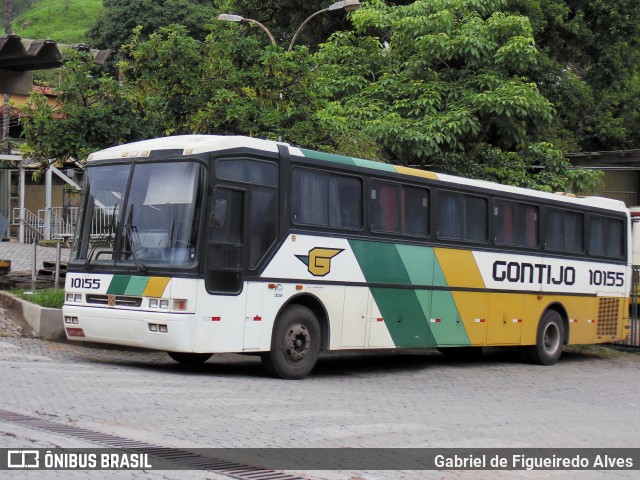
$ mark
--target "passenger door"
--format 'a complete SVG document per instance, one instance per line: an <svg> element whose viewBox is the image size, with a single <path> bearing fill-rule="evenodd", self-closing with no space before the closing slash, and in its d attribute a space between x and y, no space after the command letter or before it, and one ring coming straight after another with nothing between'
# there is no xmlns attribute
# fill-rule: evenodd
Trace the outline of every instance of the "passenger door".
<svg viewBox="0 0 640 480"><path fill-rule="evenodd" d="M207 291L211 293L226 293L233 294L241 292L243 283L244 247L244 208L246 191L225 187L217 187L213 197L206 252L206 274L205 279Z"/></svg>

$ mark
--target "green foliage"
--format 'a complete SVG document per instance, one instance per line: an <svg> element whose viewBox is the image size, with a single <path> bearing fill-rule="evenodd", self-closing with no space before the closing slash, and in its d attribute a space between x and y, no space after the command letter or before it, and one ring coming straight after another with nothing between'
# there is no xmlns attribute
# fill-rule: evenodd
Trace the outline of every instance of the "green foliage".
<svg viewBox="0 0 640 480"><path fill-rule="evenodd" d="M552 127L545 131L546 138L568 151L589 151L640 148L640 134L636 116L640 109L640 98L638 94L638 67L640 63L640 2L633 0L509 0L509 9L525 14L530 18L541 54L538 64L528 72L539 85L542 92L555 106L558 116Z"/></svg>
<svg viewBox="0 0 640 480"><path fill-rule="evenodd" d="M583 173L573 173L559 151L534 141L534 134L544 125L550 125L554 114L551 104L543 97L535 84L522 75L535 64L537 54L529 22L525 17L496 11L505 3L500 1L445 0L417 1L404 7L389 7L380 0L373 0L352 16L356 31L336 33L318 52L319 71L333 100L319 114L323 127L333 135L345 137L352 132L361 132L382 146L387 160L401 164L426 166L451 173L489 179L506 183L550 190L565 190L576 184L592 186L593 177Z"/></svg>
<svg viewBox="0 0 640 480"><path fill-rule="evenodd" d="M10 293L30 302L48 308L62 308L64 301L64 289L47 288L38 290L32 293L28 293L23 289L18 289L10 290Z"/></svg>
<svg viewBox="0 0 640 480"><path fill-rule="evenodd" d="M302 2L298 0L230 0L220 3L220 10L226 12L232 12L261 22L270 30L280 45L287 46L299 26L313 13L332 4L336 0L327 0L308 2ZM297 42L298 45L306 46L314 50L334 32L346 30L350 30L352 26L348 16L344 10L336 10L316 17L304 27ZM393 4L404 4L409 3L413 0L394 1Z"/></svg>
<svg viewBox="0 0 640 480"><path fill-rule="evenodd" d="M40 0L29 5L22 1L22 7L30 7L14 20L13 25L14 33L24 38L37 39L50 39L65 43L81 43L87 41L87 31L97 18L102 4L101 0Z"/></svg>
<svg viewBox="0 0 640 480"><path fill-rule="evenodd" d="M22 120L24 133L28 141L20 147L26 157L44 164L50 159L55 158L66 159L70 158L83 159L92 151L111 145L115 145L145 134L144 125L140 124L132 113L131 104L116 80L109 77L96 74L92 57L88 54L70 54L61 70L59 103L55 106L50 105L43 94L31 93L28 103L22 109L24 116Z"/></svg>
<svg viewBox="0 0 640 480"><path fill-rule="evenodd" d="M203 40L207 34L207 25L214 17L216 7L211 0L103 0L104 7L95 23L91 27L88 33L93 46L97 48L109 48L118 49L123 45L131 41L135 27L141 26L136 35L140 38L147 38L162 27L168 26L175 23L183 25L194 38Z"/></svg>
<svg viewBox="0 0 640 480"><path fill-rule="evenodd" d="M291 53L280 46L271 46L263 32L243 24L212 22L207 38L195 38L185 25L172 25L149 32L143 27L136 28L121 52L122 85L106 74L97 75L83 56L75 57L63 67L61 106L55 110L35 95L25 113L26 153L37 159L71 156L82 159L92 150L140 138L182 133L242 134L286 141L321 150L415 166L545 190L589 190L598 182L598 174L572 169L556 147L542 141L546 132L561 133L554 121L555 110L528 75L537 71L538 54L528 18L499 11L505 4L500 0L419 0L403 5L388 5L380 0L370 0L359 10L348 15L356 30L337 32L315 51L299 44ZM589 92L566 89L563 94L581 106L589 97Z"/></svg>

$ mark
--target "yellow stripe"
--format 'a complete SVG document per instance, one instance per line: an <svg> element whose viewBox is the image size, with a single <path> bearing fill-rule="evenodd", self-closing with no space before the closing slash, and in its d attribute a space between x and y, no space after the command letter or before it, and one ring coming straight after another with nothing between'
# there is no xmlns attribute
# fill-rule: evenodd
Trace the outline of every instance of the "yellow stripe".
<svg viewBox="0 0 640 480"><path fill-rule="evenodd" d="M413 168L406 167L402 166L394 166L394 167L398 173L430 179L434 180L438 180L438 177L436 173L428 171L420 170Z"/></svg>
<svg viewBox="0 0 640 480"><path fill-rule="evenodd" d="M475 259L472 251L441 248L435 248L434 251L446 279L447 285L450 287L486 288Z"/></svg>
<svg viewBox="0 0 640 480"><path fill-rule="evenodd" d="M144 289L143 296L154 297L162 297L165 289L171 279L166 277L151 277L148 282L146 288Z"/></svg>
<svg viewBox="0 0 640 480"><path fill-rule="evenodd" d="M446 284L450 287L466 287L484 289L485 285L472 252L463 250L434 248L435 255L446 279ZM489 317L487 298L486 292L469 292L453 291L452 295L467 334L472 345L485 345L487 335L487 324ZM476 322L475 319L484 320L484 322Z"/></svg>

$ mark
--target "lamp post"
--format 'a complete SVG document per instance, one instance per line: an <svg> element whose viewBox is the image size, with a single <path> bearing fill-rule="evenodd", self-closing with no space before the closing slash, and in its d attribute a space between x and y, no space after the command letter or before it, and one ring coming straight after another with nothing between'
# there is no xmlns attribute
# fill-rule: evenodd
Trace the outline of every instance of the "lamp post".
<svg viewBox="0 0 640 480"><path fill-rule="evenodd" d="M260 22L256 20L245 18L239 15L227 14L220 14L217 18L222 21L239 22L237 23L243 22L256 24L257 25L266 32L273 46L277 45L275 40L273 36L266 26Z"/></svg>
<svg viewBox="0 0 640 480"><path fill-rule="evenodd" d="M338 10L343 9L349 12L359 9L361 5L359 0L345 0L334 3L328 7L324 9L318 11L311 15L299 26L294 35L288 47L288 51L292 50L302 30L312 19L321 14L330 11Z"/></svg>
<svg viewBox="0 0 640 480"><path fill-rule="evenodd" d="M318 11L309 16L297 29L288 47L287 51L291 51L293 48L303 28L315 17L323 13L343 9L348 12L354 11L360 8L360 0L342 0L334 3L324 9ZM227 14L220 14L217 19L223 21L255 23L266 32L274 46L276 45L275 39L269 30L261 23L255 20L243 17L239 15Z"/></svg>

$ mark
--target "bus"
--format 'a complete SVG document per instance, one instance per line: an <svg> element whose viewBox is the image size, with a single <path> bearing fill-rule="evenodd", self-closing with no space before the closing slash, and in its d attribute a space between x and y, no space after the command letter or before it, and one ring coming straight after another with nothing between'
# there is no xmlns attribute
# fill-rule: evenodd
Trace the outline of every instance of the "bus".
<svg viewBox="0 0 640 480"><path fill-rule="evenodd" d="M622 202L610 199L553 194L299 148L286 143L239 136L187 135L147 140L97 151L88 157L80 210L65 283L64 326L68 339L123 345L165 351L178 363L205 363L215 352L258 354L269 373L285 379L300 379L310 374L321 352L342 350L435 349L448 353L480 351L484 346L519 348L528 361L547 366L559 361L564 345L601 343L623 339L628 334L631 273L631 232L629 211Z"/></svg>

